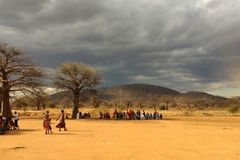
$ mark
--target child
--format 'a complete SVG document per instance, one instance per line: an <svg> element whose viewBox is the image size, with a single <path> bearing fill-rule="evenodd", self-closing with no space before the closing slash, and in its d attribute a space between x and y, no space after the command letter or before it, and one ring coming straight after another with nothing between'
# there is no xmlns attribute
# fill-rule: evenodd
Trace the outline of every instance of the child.
<svg viewBox="0 0 240 160"><path fill-rule="evenodd" d="M45 134L49 134L50 132L50 120L49 116L46 116L44 120L44 124Z"/></svg>
<svg viewBox="0 0 240 160"><path fill-rule="evenodd" d="M49 118L49 129L50 133L54 133L52 131L51 122L51 118Z"/></svg>
<svg viewBox="0 0 240 160"><path fill-rule="evenodd" d="M44 117L43 126L45 130L45 134L54 133L52 131L51 122L51 118L49 116L49 112L47 111L45 115L44 113Z"/></svg>

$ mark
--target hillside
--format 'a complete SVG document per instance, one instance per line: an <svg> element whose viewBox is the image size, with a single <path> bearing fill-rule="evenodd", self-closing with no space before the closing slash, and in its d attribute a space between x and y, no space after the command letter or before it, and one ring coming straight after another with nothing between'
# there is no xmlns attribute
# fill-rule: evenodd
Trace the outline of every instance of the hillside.
<svg viewBox="0 0 240 160"><path fill-rule="evenodd" d="M184 105L188 104L200 107L217 106L222 106L228 99L224 97L216 96L202 92L190 91L191 92L182 93L176 96L175 99L175 103Z"/></svg>
<svg viewBox="0 0 240 160"><path fill-rule="evenodd" d="M92 105L93 99L98 99L98 101L104 102L110 104L117 104L126 105L130 103L136 105L140 104L140 103L148 106L157 105L161 103L168 103L172 105L179 105L184 106L188 105L199 106L201 105L206 106L218 106L224 103L227 99L223 97L216 96L201 92L196 92L190 91L192 92L181 93L175 90L159 86L144 84L127 84L129 85L124 85L102 88L97 90L96 95L92 90L90 95L88 90L88 92L83 95L85 95L83 99L85 103ZM66 105L72 102L69 97L72 93L66 91L62 92L56 93L50 96L50 99L55 103ZM90 100L87 100L87 97L90 97ZM93 94L95 96L89 96Z"/></svg>
<svg viewBox="0 0 240 160"><path fill-rule="evenodd" d="M144 84L131 84L127 85L124 85L111 87L99 89L98 92L100 96L101 99L108 100L120 100L125 101L130 100L128 101L135 100L147 100L162 97L160 96L167 95L175 96L179 94L180 94L180 92L167 88L159 86Z"/></svg>

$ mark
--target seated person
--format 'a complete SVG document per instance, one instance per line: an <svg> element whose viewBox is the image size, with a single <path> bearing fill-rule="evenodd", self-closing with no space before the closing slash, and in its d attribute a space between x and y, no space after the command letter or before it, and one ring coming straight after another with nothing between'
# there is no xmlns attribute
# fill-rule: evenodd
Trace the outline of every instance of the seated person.
<svg viewBox="0 0 240 160"><path fill-rule="evenodd" d="M152 119L153 118L153 114L151 112L149 115L149 119Z"/></svg>
<svg viewBox="0 0 240 160"><path fill-rule="evenodd" d="M150 118L150 114L148 113L146 113L146 119L149 119Z"/></svg>
<svg viewBox="0 0 240 160"><path fill-rule="evenodd" d="M110 119L110 113L108 112L106 112L104 118L106 119Z"/></svg>
<svg viewBox="0 0 240 160"><path fill-rule="evenodd" d="M157 111L156 115L156 119L160 119L160 115Z"/></svg>
<svg viewBox="0 0 240 160"><path fill-rule="evenodd" d="M162 121L163 117L163 116L164 115L160 114L160 118Z"/></svg>
<svg viewBox="0 0 240 160"><path fill-rule="evenodd" d="M141 119L141 112L138 110L136 113L136 119L139 120Z"/></svg>
<svg viewBox="0 0 240 160"><path fill-rule="evenodd" d="M115 109L113 113L113 119L118 119L118 113L116 109Z"/></svg>
<svg viewBox="0 0 240 160"><path fill-rule="evenodd" d="M103 113L101 112L99 112L99 119L103 119Z"/></svg>
<svg viewBox="0 0 240 160"><path fill-rule="evenodd" d="M3 120L1 115L0 117L0 128L2 128L3 124Z"/></svg>
<svg viewBox="0 0 240 160"><path fill-rule="evenodd" d="M145 113L141 113L140 118L140 119L144 120L145 118Z"/></svg>
<svg viewBox="0 0 240 160"><path fill-rule="evenodd" d="M5 134L8 129L8 120L4 117L0 117L0 122L1 120L2 126L0 128L0 134Z"/></svg>
<svg viewBox="0 0 240 160"><path fill-rule="evenodd" d="M16 128L16 126L13 120L9 121L9 125L8 123L9 126L10 131L11 130L15 130Z"/></svg>

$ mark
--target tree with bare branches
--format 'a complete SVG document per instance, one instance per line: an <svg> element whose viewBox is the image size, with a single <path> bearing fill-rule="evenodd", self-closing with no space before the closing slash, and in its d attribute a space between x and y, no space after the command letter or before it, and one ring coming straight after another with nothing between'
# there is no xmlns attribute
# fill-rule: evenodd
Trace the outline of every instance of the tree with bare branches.
<svg viewBox="0 0 240 160"><path fill-rule="evenodd" d="M8 118L9 120L12 116L10 104L10 93L12 92L16 93L17 92L25 92L29 90L29 87L36 86L40 84L39 78L43 75L42 74L40 70L38 70L37 66L34 64L27 58L22 50L5 43L0 43L0 85L2 88L2 95L3 107L2 112L3 116Z"/></svg>
<svg viewBox="0 0 240 160"><path fill-rule="evenodd" d="M41 110L39 109L44 108L48 98L46 97L48 97L46 92L44 88L41 86L33 86L35 87L31 87L29 93L30 94L26 96L31 100L32 105L36 107L36 110Z"/></svg>
<svg viewBox="0 0 240 160"><path fill-rule="evenodd" d="M96 70L89 66L89 65L77 62L67 62L60 65L60 66L57 72L54 82L57 87L61 89L65 89L71 91L73 95L73 103L72 118L75 119L77 115L80 99L81 94L83 94L85 90L93 89L100 81L100 77L97 73Z"/></svg>

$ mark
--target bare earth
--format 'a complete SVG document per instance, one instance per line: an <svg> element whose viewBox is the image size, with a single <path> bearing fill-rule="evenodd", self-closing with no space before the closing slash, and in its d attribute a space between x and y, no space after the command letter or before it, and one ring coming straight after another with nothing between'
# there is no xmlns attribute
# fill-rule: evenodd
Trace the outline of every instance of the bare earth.
<svg viewBox="0 0 240 160"><path fill-rule="evenodd" d="M67 121L68 131L58 131L54 127L54 133L51 135L45 135L42 126L42 120L26 119L20 121L21 131L10 131L10 135L0 136L0 159L17 160L55 160L64 159L75 160L79 159L88 160L152 160L225 160L240 160L240 117L182 117L160 121L103 121L91 120Z"/></svg>

